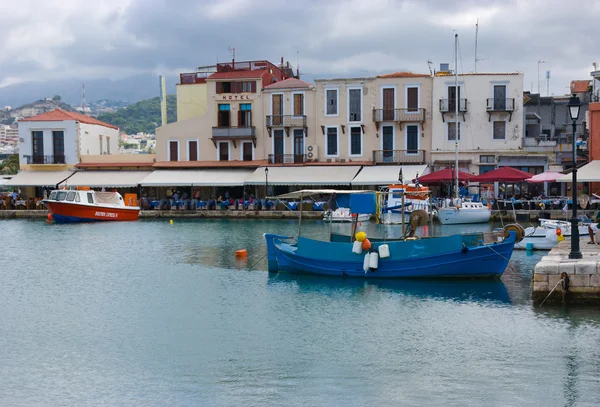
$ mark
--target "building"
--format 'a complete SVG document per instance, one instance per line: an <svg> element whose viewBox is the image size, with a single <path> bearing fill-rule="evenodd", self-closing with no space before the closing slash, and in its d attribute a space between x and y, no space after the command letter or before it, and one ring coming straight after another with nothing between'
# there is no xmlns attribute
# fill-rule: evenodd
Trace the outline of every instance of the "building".
<svg viewBox="0 0 600 407"><path fill-rule="evenodd" d="M448 64L443 64L433 79L433 99L434 109L432 122L433 134L431 153L431 164L437 169L455 165L455 148L458 137L459 165L461 170L476 174L480 174L502 166L510 166L536 174L545 171L553 161L548 159L546 152L525 151L523 147L524 120L523 99L523 73L471 73L458 75L458 89L456 89L454 74L448 70ZM456 107L458 107L458 130L456 126Z"/></svg>
<svg viewBox="0 0 600 407"><path fill-rule="evenodd" d="M82 155L118 154L118 128L114 126L85 115L60 109L56 109L49 112L19 120L19 150L20 166L22 170L59 169L67 169L79 163Z"/></svg>

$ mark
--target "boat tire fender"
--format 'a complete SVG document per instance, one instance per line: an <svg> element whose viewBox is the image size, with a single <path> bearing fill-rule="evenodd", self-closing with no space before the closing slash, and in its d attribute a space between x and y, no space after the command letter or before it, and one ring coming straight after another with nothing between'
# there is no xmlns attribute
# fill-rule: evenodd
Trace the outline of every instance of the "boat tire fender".
<svg viewBox="0 0 600 407"><path fill-rule="evenodd" d="M509 224L504 227L504 237L507 238L509 237L509 232L513 230L516 234L516 243L518 243L522 241L525 236L525 231L523 227L519 224Z"/></svg>

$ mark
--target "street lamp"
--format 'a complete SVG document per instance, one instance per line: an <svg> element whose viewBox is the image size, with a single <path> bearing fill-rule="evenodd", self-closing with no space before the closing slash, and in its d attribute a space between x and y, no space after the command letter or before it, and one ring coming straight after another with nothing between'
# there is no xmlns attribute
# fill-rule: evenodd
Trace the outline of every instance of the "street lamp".
<svg viewBox="0 0 600 407"><path fill-rule="evenodd" d="M269 171L268 167L265 167L265 180L266 190L266 194L265 198L267 199L269 194L268 185L268 171Z"/></svg>
<svg viewBox="0 0 600 407"><path fill-rule="evenodd" d="M576 124L580 111L581 103L578 97L573 94L569 101L567 106L569 111L569 115L572 121L572 128L573 132L572 141L573 166L572 171L572 207L571 230L571 250L569 254L569 259L581 259L582 255L580 248L579 232L577 214L577 166L576 143Z"/></svg>

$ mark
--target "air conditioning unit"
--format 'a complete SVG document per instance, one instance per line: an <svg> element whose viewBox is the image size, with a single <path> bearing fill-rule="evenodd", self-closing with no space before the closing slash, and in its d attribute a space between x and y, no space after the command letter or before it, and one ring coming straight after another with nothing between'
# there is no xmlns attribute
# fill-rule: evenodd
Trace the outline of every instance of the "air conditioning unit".
<svg viewBox="0 0 600 407"><path fill-rule="evenodd" d="M306 157L307 155L307 160L312 161L317 161L318 159L318 146L316 145L308 145L307 148L307 152Z"/></svg>

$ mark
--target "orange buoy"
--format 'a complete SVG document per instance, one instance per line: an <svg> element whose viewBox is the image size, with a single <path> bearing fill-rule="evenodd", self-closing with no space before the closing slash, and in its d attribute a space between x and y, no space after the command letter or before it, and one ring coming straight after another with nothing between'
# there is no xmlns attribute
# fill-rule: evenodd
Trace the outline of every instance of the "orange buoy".
<svg viewBox="0 0 600 407"><path fill-rule="evenodd" d="M52 219L52 215L53 214L49 213L48 212L47 219L51 221Z"/></svg>
<svg viewBox="0 0 600 407"><path fill-rule="evenodd" d="M242 250L237 250L235 253L235 257L240 257L244 258L247 257L247 250L245 249L240 249Z"/></svg>
<svg viewBox="0 0 600 407"><path fill-rule="evenodd" d="M362 249L365 250L370 250L371 248L371 244L370 242L366 237L362 243Z"/></svg>
<svg viewBox="0 0 600 407"><path fill-rule="evenodd" d="M560 228L557 228L555 232L557 236L561 236L562 232Z"/></svg>

